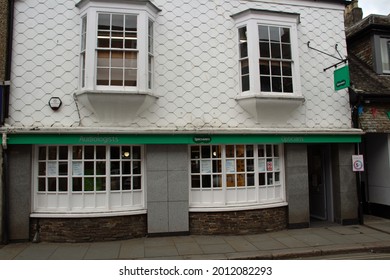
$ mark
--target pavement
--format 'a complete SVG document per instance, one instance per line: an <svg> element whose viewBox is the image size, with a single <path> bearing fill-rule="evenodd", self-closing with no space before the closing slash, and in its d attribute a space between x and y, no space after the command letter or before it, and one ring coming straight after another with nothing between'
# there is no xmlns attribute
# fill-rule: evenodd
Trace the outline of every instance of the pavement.
<svg viewBox="0 0 390 280"><path fill-rule="evenodd" d="M390 252L390 220L372 216L364 216L364 225L353 225L345 226L334 224L313 224L310 228L300 229L292 229L253 235L227 236L200 236L196 235L165 237L148 237L122 241L87 243L12 243L5 245L0 245L0 260L123 260L136 259L147 260L151 259L166 260L245 260L264 259L268 260L285 259L295 259L311 257L318 257L326 259L328 255L369 252Z"/></svg>

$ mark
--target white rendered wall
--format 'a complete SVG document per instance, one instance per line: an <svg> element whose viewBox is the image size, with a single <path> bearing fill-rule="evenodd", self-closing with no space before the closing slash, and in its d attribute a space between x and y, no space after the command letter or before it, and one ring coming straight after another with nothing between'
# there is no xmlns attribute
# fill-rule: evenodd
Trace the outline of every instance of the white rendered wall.
<svg viewBox="0 0 390 280"><path fill-rule="evenodd" d="M162 10L156 18L155 31L155 94L160 97L150 108L139 115L131 124L126 126L130 131L145 128L152 130L164 129L181 131L224 130L231 128L248 129L260 129L270 125L258 123L235 100L239 92L238 38L234 20L230 16L250 8L299 13L301 22L298 26L298 33L302 92L306 102L293 112L287 123L273 124L273 128L278 127L308 129L346 129L351 127L349 104L347 90L335 92L333 88L333 70L323 71L325 67L332 65L336 60L309 49L306 44L310 41L312 46L337 56L334 46L338 43L341 54L346 55L342 5L324 4L308 1L252 1L192 0L174 1L152 0ZM79 0L16 0L14 45L13 55L10 117L8 121L9 126L25 128L35 127L39 128L54 127L60 128L87 127L96 127L100 125L94 115L80 104L76 105L72 95L78 90L79 62L79 34L80 26L79 10L74 6ZM52 96L61 97L63 104L58 112L53 112L47 104Z"/></svg>

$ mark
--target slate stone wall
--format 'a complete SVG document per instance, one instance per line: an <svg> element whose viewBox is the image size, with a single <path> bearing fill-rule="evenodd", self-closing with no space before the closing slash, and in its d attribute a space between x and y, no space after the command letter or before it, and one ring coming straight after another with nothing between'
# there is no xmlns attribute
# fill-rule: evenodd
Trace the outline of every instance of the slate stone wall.
<svg viewBox="0 0 390 280"><path fill-rule="evenodd" d="M194 212L190 213L190 233L196 235L205 235L230 234L234 235L245 234L254 234L273 231L282 230L287 227L287 207L280 207L276 208L242 211L220 212Z"/></svg>

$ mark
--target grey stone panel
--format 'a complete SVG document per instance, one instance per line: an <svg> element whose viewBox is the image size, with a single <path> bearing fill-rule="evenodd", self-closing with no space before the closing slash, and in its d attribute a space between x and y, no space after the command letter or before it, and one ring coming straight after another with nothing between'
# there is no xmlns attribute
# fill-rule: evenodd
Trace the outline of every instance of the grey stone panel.
<svg viewBox="0 0 390 280"><path fill-rule="evenodd" d="M168 202L149 202L148 205L148 233L164 233L169 232L168 211Z"/></svg>
<svg viewBox="0 0 390 280"><path fill-rule="evenodd" d="M170 202L169 205L169 232L185 232L189 231L189 220L188 205L188 201L183 201L185 202Z"/></svg>

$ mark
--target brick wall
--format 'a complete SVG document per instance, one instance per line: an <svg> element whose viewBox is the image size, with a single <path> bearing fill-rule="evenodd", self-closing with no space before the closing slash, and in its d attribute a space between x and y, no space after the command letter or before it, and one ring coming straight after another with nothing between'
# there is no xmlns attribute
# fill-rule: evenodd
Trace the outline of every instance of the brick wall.
<svg viewBox="0 0 390 280"><path fill-rule="evenodd" d="M368 65L372 68L373 66L373 53L374 53L372 49L371 38L367 35L363 36L365 37L359 37L359 39L357 40L352 41L348 43L348 50L351 54L352 53L362 60Z"/></svg>
<svg viewBox="0 0 390 280"><path fill-rule="evenodd" d="M203 235L224 234L253 234L272 231L282 230L287 227L287 207L244 211L222 212L194 212L190 213L190 233L193 234Z"/></svg>
<svg viewBox="0 0 390 280"><path fill-rule="evenodd" d="M38 229L39 229L39 240L46 242L87 242L106 241L119 240L143 237L147 234L147 221L146 214L130 216L95 218L32 218L30 224L30 237L32 241Z"/></svg>

